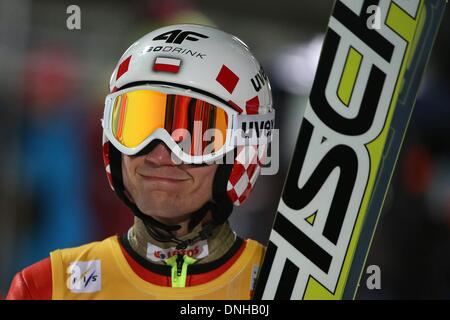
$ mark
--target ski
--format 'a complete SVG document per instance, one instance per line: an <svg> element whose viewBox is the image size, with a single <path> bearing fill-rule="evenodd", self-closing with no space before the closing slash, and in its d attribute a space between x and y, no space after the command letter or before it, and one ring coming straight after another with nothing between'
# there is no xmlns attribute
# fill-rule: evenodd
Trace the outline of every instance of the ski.
<svg viewBox="0 0 450 320"><path fill-rule="evenodd" d="M408 125L421 79L446 6L446 0L337 0L330 18L315 78L293 154L253 299L350 299L354 298L395 165Z"/></svg>

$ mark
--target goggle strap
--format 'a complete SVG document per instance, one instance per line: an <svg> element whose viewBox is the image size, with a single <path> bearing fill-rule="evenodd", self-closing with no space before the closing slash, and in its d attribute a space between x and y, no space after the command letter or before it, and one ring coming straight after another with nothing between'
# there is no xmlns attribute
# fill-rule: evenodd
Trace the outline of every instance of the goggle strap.
<svg viewBox="0 0 450 320"><path fill-rule="evenodd" d="M271 111L265 114L247 115L249 114L241 114L234 116L232 126L233 132L232 141L234 146L251 145L262 144L270 142L275 123L275 110L272 109Z"/></svg>

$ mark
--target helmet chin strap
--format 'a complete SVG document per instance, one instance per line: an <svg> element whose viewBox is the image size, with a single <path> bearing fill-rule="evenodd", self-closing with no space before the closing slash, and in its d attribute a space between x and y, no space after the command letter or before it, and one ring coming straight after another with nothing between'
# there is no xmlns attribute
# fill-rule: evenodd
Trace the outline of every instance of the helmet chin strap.
<svg viewBox="0 0 450 320"><path fill-rule="evenodd" d="M208 201L198 210L193 212L190 214L191 218L189 222L188 229L190 231L194 229L198 224L202 222L207 213L211 212L212 216L211 220L205 223L199 233L192 238L185 240L179 239L173 235L171 231L175 229L177 230L181 227L178 225L167 225L160 223L165 227L161 228L153 223L154 218L143 220L145 226L148 233L156 240L162 242L173 242L177 244L176 249L184 249L190 245L200 240L206 240L211 236L215 228L222 224L226 221L232 210L232 204L228 201L222 201L230 203L228 205L225 203L220 204L212 201Z"/></svg>
<svg viewBox="0 0 450 320"><path fill-rule="evenodd" d="M180 229L181 225L171 225L165 224L142 212L131 199L127 196L122 177L122 162L120 152L110 144L110 159L111 173L113 180L115 190L120 199L131 209L134 215L143 221L147 231L155 240L162 242L175 242L177 245L177 249L182 249L197 241L209 238L216 227L224 223L232 212L233 206L226 196L226 184L231 168L229 165L219 165L214 178L213 191L213 201L208 201L196 211L190 213L190 220L188 226L189 232L194 229L197 225L203 221L208 212L211 212L212 219L203 225L201 230L197 235L190 239L184 240L179 239L173 235L173 232ZM149 153L161 141L153 141L135 156L143 155Z"/></svg>
<svg viewBox="0 0 450 320"><path fill-rule="evenodd" d="M197 235L190 239L184 240L179 239L173 235L173 231L179 230L182 227L179 225L169 225L165 224L155 225L153 219L145 219L143 221L147 231L151 237L160 242L173 242L177 244L177 249L183 249L195 242L199 240L203 240L209 238L212 233L212 231L217 225L210 222L206 223L203 227L201 231ZM199 224L213 207L213 203L208 201L199 209L191 213L190 214L190 219L188 227L189 232L194 229L195 226Z"/></svg>

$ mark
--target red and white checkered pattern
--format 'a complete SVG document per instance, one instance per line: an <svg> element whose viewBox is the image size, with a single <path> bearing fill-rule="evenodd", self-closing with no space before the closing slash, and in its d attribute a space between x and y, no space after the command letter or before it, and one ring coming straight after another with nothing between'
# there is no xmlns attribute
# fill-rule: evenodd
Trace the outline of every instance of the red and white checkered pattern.
<svg viewBox="0 0 450 320"><path fill-rule="evenodd" d="M253 187L260 172L260 165L257 146L242 146L237 149L237 154L227 185L227 194L231 201L235 205L240 205L246 201Z"/></svg>

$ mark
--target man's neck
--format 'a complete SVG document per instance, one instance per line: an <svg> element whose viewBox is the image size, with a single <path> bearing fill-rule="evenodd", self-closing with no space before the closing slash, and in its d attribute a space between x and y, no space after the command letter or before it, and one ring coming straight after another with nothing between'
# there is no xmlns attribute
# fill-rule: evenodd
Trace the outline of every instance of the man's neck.
<svg viewBox="0 0 450 320"><path fill-rule="evenodd" d="M174 242L161 242L155 239L149 234L145 225L141 219L135 218L134 224L130 229L128 233L128 241L135 252L146 259L156 263L162 264L162 261L156 261L149 258L151 248L158 247L162 249L166 249L175 248L177 244ZM236 237L235 233L231 229L227 221L214 229L211 236L201 245L207 245L207 255L199 258L197 263L206 263L217 259L223 256L232 246L235 241ZM194 238L198 235L202 228L201 224L199 224L190 232L176 238L182 240L186 240ZM196 242L192 245L195 246Z"/></svg>

